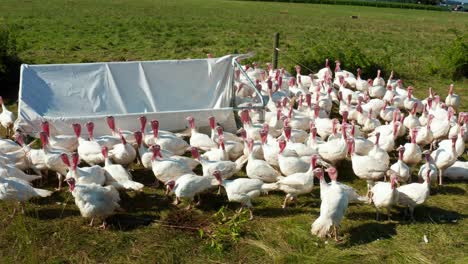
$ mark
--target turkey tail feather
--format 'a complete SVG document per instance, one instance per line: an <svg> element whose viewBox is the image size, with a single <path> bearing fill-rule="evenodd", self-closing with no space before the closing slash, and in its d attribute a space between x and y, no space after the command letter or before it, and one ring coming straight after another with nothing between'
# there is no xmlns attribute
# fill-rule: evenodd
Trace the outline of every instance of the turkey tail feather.
<svg viewBox="0 0 468 264"><path fill-rule="evenodd" d="M144 185L138 182L132 181L126 181L122 183L122 184L125 189L131 189L129 190L139 191L143 189Z"/></svg>
<svg viewBox="0 0 468 264"><path fill-rule="evenodd" d="M240 171L244 165L248 161L248 157L247 155L243 155L240 157L235 161L236 165L236 173Z"/></svg>
<svg viewBox="0 0 468 264"><path fill-rule="evenodd" d="M47 197L51 195L52 193L52 192L47 190L34 188L35 193L40 196L43 197Z"/></svg>
<svg viewBox="0 0 468 264"><path fill-rule="evenodd" d="M311 232L313 235L317 235L318 237L323 238L328 234L329 230L332 225L332 223L331 219L328 219L324 217L320 216L320 217L316 219L313 223L311 227Z"/></svg>
<svg viewBox="0 0 468 264"><path fill-rule="evenodd" d="M278 190L279 188L279 184L277 183L267 183L263 184L261 188L262 192L267 193L270 191Z"/></svg>

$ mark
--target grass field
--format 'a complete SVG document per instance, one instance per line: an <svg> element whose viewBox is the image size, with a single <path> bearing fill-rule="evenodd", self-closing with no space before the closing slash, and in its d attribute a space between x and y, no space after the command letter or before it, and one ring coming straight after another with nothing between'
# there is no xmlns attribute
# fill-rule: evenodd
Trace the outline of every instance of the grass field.
<svg viewBox="0 0 468 264"><path fill-rule="evenodd" d="M374 209L370 205L351 206L342 225L343 243L324 241L310 235L310 225L319 213L319 188L310 195L300 197L297 205L285 210L281 209L282 196L279 192L260 197L254 204L256 217L253 221L244 221L247 216L235 217L236 204L228 204L224 195L207 194L202 197L204 204L190 212L173 207L163 196L163 190L146 186L143 193L121 194L124 211L111 218L111 229L103 231L88 227L87 221L81 218L70 193L64 191L46 199L34 200L28 204L26 214L18 216L9 223L7 216L12 210L12 205L0 201L0 229L0 263L127 263L131 262L152 263L182 262L261 263L311 263L315 262L334 263L343 261L369 263L382 261L394 263L468 263L468 221L467 183L449 182L430 191L432 195L425 205L416 209L416 223L405 222L401 208L394 209L394 221L375 221ZM281 33L281 47L289 56L307 64L315 56L321 61L331 54L340 54L347 58L375 65L382 66L386 78L392 68L409 83L416 85L416 94L422 98L425 87L432 86L444 96L451 77L433 73L428 65L438 65L439 59L455 37L468 30L468 15L453 13L344 6L202 0L186 1L130 1L28 1L2 0L0 4L0 22L9 25L16 37L19 58L26 63L60 63L101 61L199 58L210 52L216 55L254 51L257 55L253 60L264 62L270 61L273 32ZM364 192L365 184L353 175L347 160L339 166L340 180ZM468 80L462 78L455 82L455 91L463 97L462 111L467 111ZM149 186L153 179L152 174L135 167L134 178ZM280 63L289 69L296 63L280 55ZM45 188L52 189L57 184L52 178ZM344 68L354 62L343 60ZM359 19L350 19L350 15L358 15ZM423 241L424 234L429 239L428 244Z"/></svg>

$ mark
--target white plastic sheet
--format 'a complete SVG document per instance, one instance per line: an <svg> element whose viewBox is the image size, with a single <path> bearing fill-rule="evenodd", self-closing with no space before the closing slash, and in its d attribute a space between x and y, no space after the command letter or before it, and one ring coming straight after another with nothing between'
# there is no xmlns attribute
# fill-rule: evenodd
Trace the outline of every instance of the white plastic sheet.
<svg viewBox="0 0 468 264"><path fill-rule="evenodd" d="M115 116L117 127L127 130L136 130L140 127L137 117L144 115L149 119L159 119L161 129L174 131L184 129L188 123L184 119L189 115L195 116L198 126L208 126L207 116L214 115L219 123L232 132L236 128L231 106L232 101L233 63L234 56L229 55L219 58L205 59L126 62L38 65L22 65L19 96L19 116L15 127L33 136L40 131L40 122L47 119L58 133L72 134L71 124L77 122L83 124L88 121L95 121L95 135L109 134L105 119L107 115Z"/></svg>

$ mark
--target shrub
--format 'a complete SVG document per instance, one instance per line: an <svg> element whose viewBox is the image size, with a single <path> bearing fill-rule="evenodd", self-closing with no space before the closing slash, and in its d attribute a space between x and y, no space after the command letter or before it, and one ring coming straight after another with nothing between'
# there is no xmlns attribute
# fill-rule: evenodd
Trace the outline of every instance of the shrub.
<svg viewBox="0 0 468 264"><path fill-rule="evenodd" d="M2 89L2 96L13 98L16 98L17 94L21 62L17 55L16 40L12 28L5 25L0 25L0 83L2 87L6 87L6 89Z"/></svg>
<svg viewBox="0 0 468 264"><path fill-rule="evenodd" d="M438 59L428 64L428 73L438 75L444 78L449 78L453 80L464 78L468 78L468 35L467 34L463 35L457 35L453 41L444 49L442 50L436 58Z"/></svg>
<svg viewBox="0 0 468 264"><path fill-rule="evenodd" d="M212 224L208 227L199 230L199 234L201 238L206 238L208 241L209 247L220 253L228 249L238 242L241 236L243 229L244 224L248 221L247 218L247 212L245 209L241 214L237 213L232 216L228 216L225 212L225 207L221 207L217 213L213 216L212 220Z"/></svg>
<svg viewBox="0 0 468 264"><path fill-rule="evenodd" d="M461 36L457 36L452 42L450 46L446 49L441 60L441 63L444 70L442 71L449 75L453 79L468 78L468 34L466 34Z"/></svg>

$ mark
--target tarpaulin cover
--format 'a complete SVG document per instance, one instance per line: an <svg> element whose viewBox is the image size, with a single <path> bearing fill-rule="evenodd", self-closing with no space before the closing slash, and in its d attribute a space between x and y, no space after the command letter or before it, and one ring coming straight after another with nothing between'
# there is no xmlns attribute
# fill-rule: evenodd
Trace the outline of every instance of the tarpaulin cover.
<svg viewBox="0 0 468 264"><path fill-rule="evenodd" d="M48 120L57 133L72 134L71 124L77 122L83 125L88 121L95 122L95 135L109 134L110 131L105 121L106 116L111 115L115 117L117 127L126 130L139 130L138 116L145 115L148 120L159 119L161 129L174 131L184 129L187 125L185 118L189 115L194 116L198 126L208 126L208 116L212 115L229 131L235 131L235 122L232 108L233 62L234 56L230 55L219 58L203 59L123 62L39 65L22 64L19 95L19 117L16 123L16 128L32 135L39 133L41 121Z"/></svg>

